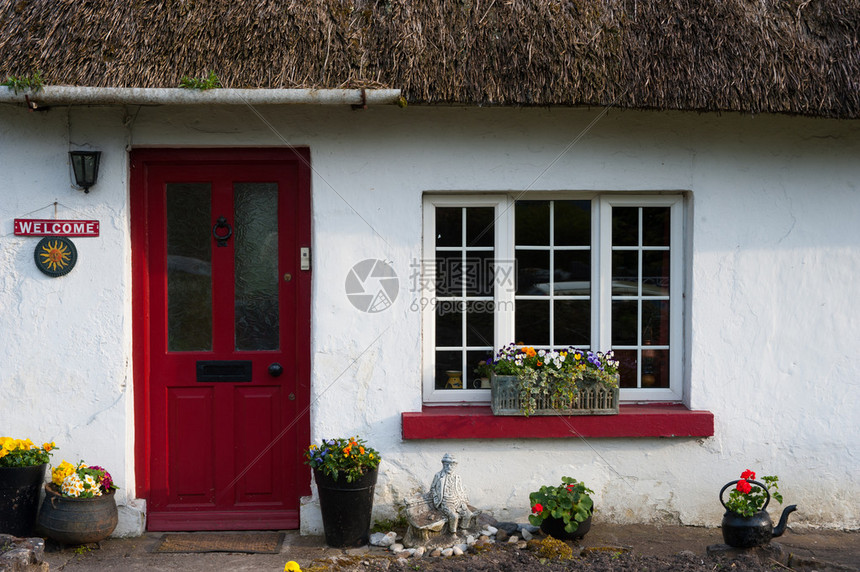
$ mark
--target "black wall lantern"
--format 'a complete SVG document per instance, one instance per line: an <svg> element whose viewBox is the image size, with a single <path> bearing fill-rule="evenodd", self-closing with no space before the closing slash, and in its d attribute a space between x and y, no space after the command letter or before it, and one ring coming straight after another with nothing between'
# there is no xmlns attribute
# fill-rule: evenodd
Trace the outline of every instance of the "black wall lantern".
<svg viewBox="0 0 860 572"><path fill-rule="evenodd" d="M101 151L70 151L69 154L76 185L84 190L87 194L90 187L96 183L98 174Z"/></svg>

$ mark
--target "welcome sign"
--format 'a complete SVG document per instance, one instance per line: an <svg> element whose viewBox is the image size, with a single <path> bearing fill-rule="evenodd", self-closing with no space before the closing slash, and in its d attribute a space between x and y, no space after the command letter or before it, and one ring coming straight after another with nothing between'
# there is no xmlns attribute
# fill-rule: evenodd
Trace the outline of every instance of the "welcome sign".
<svg viewBox="0 0 860 572"><path fill-rule="evenodd" d="M56 236L79 237L99 237L99 220L67 220L45 219L14 219L14 234L18 236Z"/></svg>

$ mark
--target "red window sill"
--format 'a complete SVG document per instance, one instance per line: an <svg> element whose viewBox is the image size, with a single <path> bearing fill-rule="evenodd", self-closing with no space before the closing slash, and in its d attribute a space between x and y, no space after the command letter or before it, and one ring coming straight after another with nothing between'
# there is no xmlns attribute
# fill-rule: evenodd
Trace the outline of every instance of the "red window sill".
<svg viewBox="0 0 860 572"><path fill-rule="evenodd" d="M708 437L714 435L714 417L710 411L690 410L679 404L622 404L618 415L578 416L536 416L526 417L493 415L490 406L452 406L424 407L421 412L402 412L402 436L403 440L428 439L492 439L515 438L620 437Z"/></svg>

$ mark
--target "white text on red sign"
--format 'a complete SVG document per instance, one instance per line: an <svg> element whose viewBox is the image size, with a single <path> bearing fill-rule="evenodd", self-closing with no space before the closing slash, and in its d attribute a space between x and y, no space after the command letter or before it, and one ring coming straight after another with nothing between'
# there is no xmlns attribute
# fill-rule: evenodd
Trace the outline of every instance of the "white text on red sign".
<svg viewBox="0 0 860 572"><path fill-rule="evenodd" d="M64 220L42 219L14 219L14 234L20 236L58 236L81 237L95 237L99 236L99 221L95 220Z"/></svg>

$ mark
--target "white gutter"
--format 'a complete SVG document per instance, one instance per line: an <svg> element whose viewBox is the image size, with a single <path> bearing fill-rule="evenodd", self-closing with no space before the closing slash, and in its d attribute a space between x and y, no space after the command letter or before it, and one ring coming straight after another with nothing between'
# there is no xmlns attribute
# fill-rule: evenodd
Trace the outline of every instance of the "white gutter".
<svg viewBox="0 0 860 572"><path fill-rule="evenodd" d="M401 91L397 89L226 89L218 88L205 90L178 88L110 88L67 86L47 86L37 92L19 92L7 87L0 87L0 103L25 103L32 107L33 102L39 106L56 105L118 104L139 105L188 105L211 104L231 105L246 104L260 105L271 104L352 105L356 106L390 104L402 104Z"/></svg>

